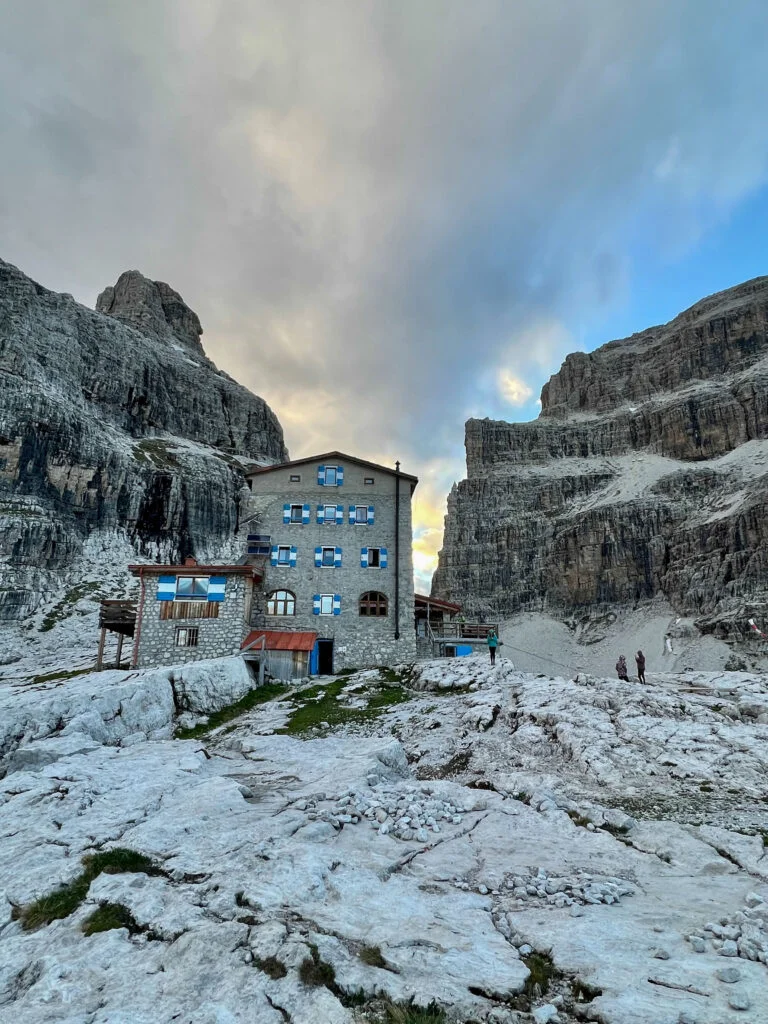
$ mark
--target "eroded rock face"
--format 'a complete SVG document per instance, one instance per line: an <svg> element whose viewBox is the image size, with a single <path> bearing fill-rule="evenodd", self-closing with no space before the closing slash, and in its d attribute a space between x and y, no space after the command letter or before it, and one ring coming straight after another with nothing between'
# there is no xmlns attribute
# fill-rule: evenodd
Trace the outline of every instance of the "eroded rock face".
<svg viewBox="0 0 768 1024"><path fill-rule="evenodd" d="M542 390L540 419L520 424L471 419L466 426L467 478L449 495L444 546L433 586L433 594L462 602L469 611L502 615L525 609L554 609L568 614L615 604L633 604L662 594L682 613L708 615L710 624L726 620L764 602L768 584L768 278L760 278L703 300L668 324L604 346L594 352L571 354Z"/></svg>
<svg viewBox="0 0 768 1024"><path fill-rule="evenodd" d="M0 618L19 618L35 608L82 552L84 540L95 533L126 535L138 555L171 559L188 555L215 556L231 538L238 525L242 462L281 462L287 455L279 422L265 402L216 369L203 353L199 320L173 289L130 271L100 295L96 312L38 285L13 266L0 260L0 557L5 563Z"/></svg>

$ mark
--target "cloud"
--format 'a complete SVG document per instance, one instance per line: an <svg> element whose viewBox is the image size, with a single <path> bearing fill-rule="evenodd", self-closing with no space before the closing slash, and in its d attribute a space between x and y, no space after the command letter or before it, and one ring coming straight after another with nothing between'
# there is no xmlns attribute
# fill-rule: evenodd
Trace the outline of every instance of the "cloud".
<svg viewBox="0 0 768 1024"><path fill-rule="evenodd" d="M532 397L533 393L532 389L523 381L516 377L508 370L500 370L498 377L499 389L503 398L512 405L523 405Z"/></svg>
<svg viewBox="0 0 768 1024"><path fill-rule="evenodd" d="M626 294L632 246L643 226L660 226L645 248L681 253L767 179L768 135L763 108L767 5L744 0L736 17L717 0L690 4L585 1L429 0L408 4L337 0L137 0L130 4L29 0L0 10L0 146L0 238L2 254L43 283L89 302L129 266L172 284L202 317L206 351L221 367L269 400L284 423L292 454L335 448L384 457L428 478L436 461L451 460L450 478L462 475L460 452L465 414L502 415L554 372L577 330ZM498 392L500 369L518 380ZM518 409L535 414L533 399Z"/></svg>

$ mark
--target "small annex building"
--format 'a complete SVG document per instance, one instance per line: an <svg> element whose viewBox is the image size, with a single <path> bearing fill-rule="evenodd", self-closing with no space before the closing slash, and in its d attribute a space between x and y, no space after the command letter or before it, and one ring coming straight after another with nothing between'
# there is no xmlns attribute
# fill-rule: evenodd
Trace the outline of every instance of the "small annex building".
<svg viewBox="0 0 768 1024"><path fill-rule="evenodd" d="M183 565L129 565L130 572L139 579L140 591L137 604L132 667L146 667L228 656L239 652L250 629L254 592L261 582L262 572L258 566L248 564L202 565L189 557Z"/></svg>

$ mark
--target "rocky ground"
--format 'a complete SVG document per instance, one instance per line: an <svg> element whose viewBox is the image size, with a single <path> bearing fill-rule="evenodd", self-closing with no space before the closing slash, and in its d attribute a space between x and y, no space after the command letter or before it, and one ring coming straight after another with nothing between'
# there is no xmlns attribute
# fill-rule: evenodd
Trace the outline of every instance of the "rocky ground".
<svg viewBox="0 0 768 1024"><path fill-rule="evenodd" d="M0 752L6 773L0 791L0 1017L17 1022L155 1022L315 1024L601 1021L605 1024L768 1023L768 677L743 673L655 675L646 687L580 674L574 679L523 674L505 659L492 671L483 658L424 663L416 671L363 673L254 692L238 659L156 672L113 672L0 688Z"/></svg>

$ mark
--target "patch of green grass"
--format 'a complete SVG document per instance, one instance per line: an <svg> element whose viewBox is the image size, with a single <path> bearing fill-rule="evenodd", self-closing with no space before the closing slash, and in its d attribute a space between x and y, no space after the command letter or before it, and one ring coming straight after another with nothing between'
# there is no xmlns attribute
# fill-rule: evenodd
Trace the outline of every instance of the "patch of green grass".
<svg viewBox="0 0 768 1024"><path fill-rule="evenodd" d="M151 875L163 875L164 871L149 858L135 851L123 847L83 857L82 861L84 870L77 877L67 884L32 903L15 911L13 916L19 920L25 930L34 930L55 920L70 916L86 898L91 882L102 873L114 874L128 872L141 872Z"/></svg>
<svg viewBox="0 0 768 1024"><path fill-rule="evenodd" d="M512 794L512 798L527 805L530 805L531 799L531 794L525 791L519 791L516 793Z"/></svg>
<svg viewBox="0 0 768 1024"><path fill-rule="evenodd" d="M77 585L69 590L60 601L56 603L50 611L44 617L40 627L41 632L50 631L56 624L67 616L70 607L82 599L95 593L102 586L99 582L87 581Z"/></svg>
<svg viewBox="0 0 768 1024"><path fill-rule="evenodd" d="M277 732L292 735L302 734L319 727L325 722L331 728L342 724L359 723L375 719L390 707L411 699L411 695L400 686L395 685L371 689L367 694L367 706L363 708L346 706L339 700L346 682L342 679L327 684L314 686L293 695L291 700L297 705L285 726Z"/></svg>
<svg viewBox="0 0 768 1024"><path fill-rule="evenodd" d="M387 969L387 962L383 956L379 946L374 946L364 945L360 950L358 954L360 960L369 966L381 969Z"/></svg>
<svg viewBox="0 0 768 1024"><path fill-rule="evenodd" d="M529 956L520 958L530 972L525 984L524 993L531 999L540 997L545 995L549 989L552 980L557 973L549 953L542 953L534 950Z"/></svg>
<svg viewBox="0 0 768 1024"><path fill-rule="evenodd" d="M762 842L764 848L768 848L768 831L764 831L758 834L762 835Z"/></svg>
<svg viewBox="0 0 768 1024"><path fill-rule="evenodd" d="M260 704L268 702L285 694L287 689L286 684L273 683L255 687L238 701L211 714L206 723L201 723L191 728L179 730L176 734L176 739L195 739L205 735L220 726L237 718Z"/></svg>
<svg viewBox="0 0 768 1024"><path fill-rule="evenodd" d="M32 679L32 684L38 684L50 681L67 679L87 673L90 669L86 668L79 668L72 670L61 670L34 676Z"/></svg>
<svg viewBox="0 0 768 1024"><path fill-rule="evenodd" d="M271 978L276 980L287 976L287 970L284 964L275 957L271 956L263 959L254 956L253 964L256 968L267 974Z"/></svg>
<svg viewBox="0 0 768 1024"><path fill-rule="evenodd" d="M443 1024L446 1020L445 1011L439 1007L436 1003L432 1002L426 1007L415 1007L411 1001L407 1003L388 1003L385 1008L386 1018L386 1024Z"/></svg>
<svg viewBox="0 0 768 1024"><path fill-rule="evenodd" d="M403 682L402 676L395 670L388 667L383 667L379 669L379 675L383 681L392 684L399 684Z"/></svg>
<svg viewBox="0 0 768 1024"><path fill-rule="evenodd" d="M142 930L128 909L123 904L111 903L103 903L81 924L81 931L87 936L114 929L127 928L132 935Z"/></svg>
<svg viewBox="0 0 768 1024"><path fill-rule="evenodd" d="M339 671L336 675L338 677L344 677L352 675L358 672L360 670L355 667L348 667Z"/></svg>
<svg viewBox="0 0 768 1024"><path fill-rule="evenodd" d="M303 960L299 968L299 978L303 984L309 987L315 987L324 986L332 990L335 988L335 972L333 966L322 960L316 945L310 945L310 956Z"/></svg>
<svg viewBox="0 0 768 1024"><path fill-rule="evenodd" d="M172 469L180 467L180 463L175 453L173 444L162 439L156 438L146 438L138 442L134 447L134 457L137 462L149 464L159 469Z"/></svg>

